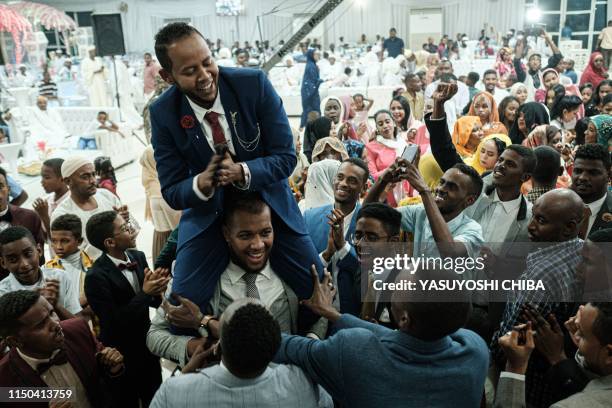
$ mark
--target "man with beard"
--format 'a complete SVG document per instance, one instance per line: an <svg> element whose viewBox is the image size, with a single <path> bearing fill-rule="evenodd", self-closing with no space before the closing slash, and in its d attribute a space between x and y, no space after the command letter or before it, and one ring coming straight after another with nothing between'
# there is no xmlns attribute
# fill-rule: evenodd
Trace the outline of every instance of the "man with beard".
<svg viewBox="0 0 612 408"><path fill-rule="evenodd" d="M304 213L304 217L308 231L320 255L322 263L331 272L334 286L338 288L338 295L334 301L334 306L342 312L358 314L358 309L349 307L359 302L352 302L349 295L354 284L346 286L338 283L346 283L347 279L352 282L358 281L358 273L339 276L339 272L342 268L355 263L355 256L350 244L350 239L355 230L356 216L360 209L359 196L365 191L369 175L368 167L361 159L351 158L344 161L338 170L333 182L334 204L309 209ZM345 288L349 293L343 293Z"/></svg>
<svg viewBox="0 0 612 408"><path fill-rule="evenodd" d="M608 186L610 178L611 162L610 153L602 146L598 144L586 144L578 148L575 156L574 169L572 175L572 183L571 187L582 199L586 205L586 213L588 217L585 221L581 228L580 235L583 239L596 231L609 228L612 228L612 194L608 190Z"/></svg>
<svg viewBox="0 0 612 408"><path fill-rule="evenodd" d="M260 192L263 200L269 207L277 238L272 266L294 291L299 299L309 298L312 290L309 268L314 264L322 271L317 252L307 232L298 207L287 181L295 167L296 159L292 133L281 100L262 71L217 67L204 38L195 28L183 23L173 23L162 28L156 36L155 54L162 67L160 74L172 86L151 107L152 142L164 199L176 210L182 210L176 267L174 271L173 292L192 300L204 310L213 295L217 283L229 261L228 246L222 235L223 198L227 187L232 186L244 190Z"/></svg>
<svg viewBox="0 0 612 408"><path fill-rule="evenodd" d="M479 252L482 241L482 230L476 222L464 214L464 210L473 204L480 195L482 190L482 180L477 172L471 167L464 164L457 164L445 172L441 178L438 186L433 192L422 177L416 165L400 158L382 174L376 182L365 199L365 203L378 202L387 185L402 180L407 180L410 184L422 197L423 204L406 206L397 209L402 215L402 230L414 234L413 256L476 257Z"/></svg>
<svg viewBox="0 0 612 408"><path fill-rule="evenodd" d="M222 231L229 248L229 259L216 285L212 298L202 313L191 299L173 294L175 307L165 300L153 319L147 338L147 344L152 353L176 362L183 367L199 345L203 345L207 338L219 339L220 322L219 317L232 302L249 297L259 299L277 321L282 332L291 333L312 333L321 338L325 335L327 324L326 320L320 320L311 327L306 327L298 317L300 306L296 294L276 271L270 262L278 241L273 224L270 207L255 193L236 193L227 195ZM170 325L183 329L191 329L187 336L175 335L170 332Z"/></svg>
<svg viewBox="0 0 612 408"><path fill-rule="evenodd" d="M91 258L96 259L102 252L90 244L86 238L85 228L88 221L92 216L98 213L115 210L128 222L130 218L127 206L123 206L119 198L106 189L98 189L94 164L89 160L78 156L74 156L67 159L62 163L61 170L62 177L70 190L70 196L61 202L61 203L52 214L51 223L64 214L75 214L81 219L84 239L81 247Z"/></svg>

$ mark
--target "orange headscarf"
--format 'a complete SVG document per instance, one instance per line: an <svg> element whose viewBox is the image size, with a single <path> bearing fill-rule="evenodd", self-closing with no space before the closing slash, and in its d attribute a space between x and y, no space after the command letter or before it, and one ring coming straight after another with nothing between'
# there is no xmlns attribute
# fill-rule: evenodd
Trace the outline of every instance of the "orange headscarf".
<svg viewBox="0 0 612 408"><path fill-rule="evenodd" d="M482 125L479 116L462 116L455 123L452 138L453 143L460 156L464 157L471 157L475 152L466 148L468 142L476 124Z"/></svg>
<svg viewBox="0 0 612 408"><path fill-rule="evenodd" d="M486 137L490 134L508 134L508 131L504 125L500 122L498 108L494 98L491 94L485 91L482 91L475 95L470 106L469 110L468 115L473 116L477 116L474 107L475 103L479 98L483 96L485 97L490 108L489 122L484 124L483 125L483 130Z"/></svg>

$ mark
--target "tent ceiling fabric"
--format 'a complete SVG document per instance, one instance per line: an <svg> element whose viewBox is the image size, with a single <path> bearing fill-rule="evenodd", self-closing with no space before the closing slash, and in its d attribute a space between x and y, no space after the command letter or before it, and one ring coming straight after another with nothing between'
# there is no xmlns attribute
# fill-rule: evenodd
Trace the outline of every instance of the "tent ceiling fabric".
<svg viewBox="0 0 612 408"><path fill-rule="evenodd" d="M245 14L238 17L216 17L214 0L130 0L127 13L122 13L123 28L128 52L152 51L155 33L164 23L164 19L181 18L190 18L195 27L213 41L220 37L227 43L236 38L236 19L241 41L258 39L257 17L278 7L279 12L262 17L262 31L264 39L273 39L272 44L277 43L282 37L274 35L283 30L285 39L292 33L293 14L299 14L309 7L313 8L317 1L291 0L243 0ZM465 32L473 39L486 21L502 32L512 27L522 27L524 15L524 0L503 1L499 0L474 0L456 1L432 0L425 3L414 0L346 0L323 22L324 41L335 42L340 35L351 41L356 41L362 32L371 38L376 34L387 35L390 26L398 28L398 35L406 41L409 37L409 9L438 8L443 9L443 31L454 36L458 31ZM120 0L102 2L89 0L38 0L64 11L93 11L97 13L119 13Z"/></svg>

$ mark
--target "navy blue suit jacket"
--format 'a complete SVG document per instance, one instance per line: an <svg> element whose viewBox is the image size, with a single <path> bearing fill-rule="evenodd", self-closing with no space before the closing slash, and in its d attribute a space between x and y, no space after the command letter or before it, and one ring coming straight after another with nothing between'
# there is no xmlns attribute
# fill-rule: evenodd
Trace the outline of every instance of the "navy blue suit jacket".
<svg viewBox="0 0 612 408"><path fill-rule="evenodd" d="M263 72L255 69L240 69L219 67L218 90L231 133L232 141L236 151L234 161L247 163L251 174L250 191L259 191L263 199L291 230L302 234L306 233L302 217L286 180L295 168L296 157L292 134L282 102ZM213 197L205 203L192 190L193 178L204 170L214 154L203 133L200 124L201 118L196 118L187 98L176 86L172 86L150 106L153 143L158 174L164 198L172 208L184 211L180 221L179 246L195 237L208 228L222 213L223 189L217 189ZM193 118L194 127L189 128L181 127L181 119L187 116ZM247 145L260 137L254 148Z"/></svg>
<svg viewBox="0 0 612 408"><path fill-rule="evenodd" d="M361 269L355 250L352 246L350 252L341 260L337 262L338 272L338 292L340 303L340 311L343 313L348 313L359 316L361 307ZM328 223L327 215L332 211L333 204L309 209L304 214L304 218L308 232L309 233L317 251L320 253L326 249L328 240L330 227ZM347 243L355 231L357 214L361 208L361 204L357 202L350 225L345 237Z"/></svg>

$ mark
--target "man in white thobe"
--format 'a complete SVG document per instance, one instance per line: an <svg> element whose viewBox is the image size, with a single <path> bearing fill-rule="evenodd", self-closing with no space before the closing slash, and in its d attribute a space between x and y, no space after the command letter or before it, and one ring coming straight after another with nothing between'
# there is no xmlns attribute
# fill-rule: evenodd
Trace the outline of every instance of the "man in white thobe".
<svg viewBox="0 0 612 408"><path fill-rule="evenodd" d="M109 101L106 82L108 74L101 58L96 56L95 46L89 49L89 57L84 59L81 64L82 74L85 85L89 93L90 105L93 106L109 106Z"/></svg>

